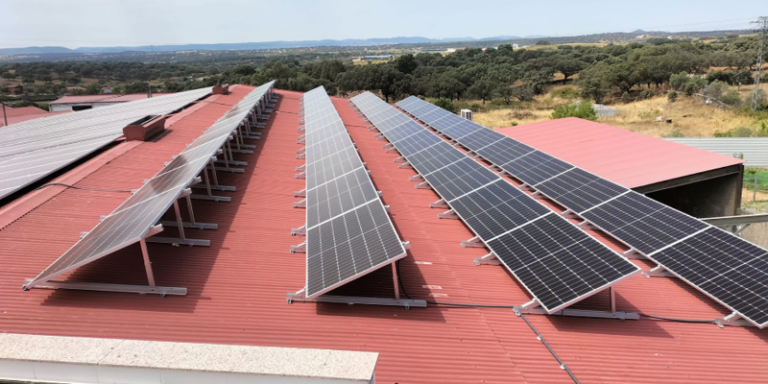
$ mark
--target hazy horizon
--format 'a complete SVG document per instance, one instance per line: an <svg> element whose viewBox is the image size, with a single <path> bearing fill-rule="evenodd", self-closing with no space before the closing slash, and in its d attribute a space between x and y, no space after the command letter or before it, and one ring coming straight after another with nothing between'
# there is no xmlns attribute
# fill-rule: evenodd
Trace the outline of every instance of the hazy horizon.
<svg viewBox="0 0 768 384"><path fill-rule="evenodd" d="M284 1L206 0L167 0L162 2L142 0L116 0L112 1L88 0L48 2L39 0L5 0L3 6L8 16L0 27L0 48L59 46L68 48L89 47L237 43L252 42L361 39L403 37L447 38L542 35L554 37L616 32L630 32L638 29L670 32L748 29L758 15L754 14L754 2L739 0L729 3L728 12L713 16L711 10L723 5L715 1L677 2L647 1L640 7L601 0L596 0L575 4L561 0L533 3L495 0L475 3L468 7L465 2L428 0L417 2L394 0L385 2L342 0L313 1L307 0Z"/></svg>

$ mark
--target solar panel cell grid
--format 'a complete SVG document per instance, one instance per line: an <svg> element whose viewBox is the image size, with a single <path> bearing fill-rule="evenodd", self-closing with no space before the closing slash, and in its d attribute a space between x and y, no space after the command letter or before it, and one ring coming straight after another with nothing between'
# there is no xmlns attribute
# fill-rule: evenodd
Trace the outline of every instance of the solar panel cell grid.
<svg viewBox="0 0 768 384"><path fill-rule="evenodd" d="M530 185L534 185L575 167L542 152L536 151L501 165L502 168L520 180Z"/></svg>
<svg viewBox="0 0 768 384"><path fill-rule="evenodd" d="M768 251L753 245L715 228L710 228L653 255L653 259L676 273L722 303L737 311L761 327L768 322L768 312L765 307L768 301Z"/></svg>
<svg viewBox="0 0 768 384"><path fill-rule="evenodd" d="M665 246L707 227L706 224L660 203L656 202L634 192L630 192L581 214L585 218L628 244L643 253L648 254Z"/></svg>
<svg viewBox="0 0 768 384"><path fill-rule="evenodd" d="M527 196L517 188L503 180L499 180L487 186L451 202L451 206L479 237L483 239L491 239L550 212L547 208Z"/></svg>
<svg viewBox="0 0 768 384"><path fill-rule="evenodd" d="M428 175L422 175L429 183L446 201L450 201L462 195L470 192L494 181L498 180L498 175L489 170L471 159L465 158L465 159L452 164L432 173Z"/></svg>
<svg viewBox="0 0 768 384"><path fill-rule="evenodd" d="M628 191L628 189L577 168L575 168L560 175L538 184L534 187L567 208L575 212L581 212Z"/></svg>
<svg viewBox="0 0 768 384"><path fill-rule="evenodd" d="M489 242L488 245L540 302L543 307L551 311L566 306L575 299L593 292L604 286L638 271L638 267L631 263L616 263L616 254L572 225L561 225L557 215L551 214Z"/></svg>

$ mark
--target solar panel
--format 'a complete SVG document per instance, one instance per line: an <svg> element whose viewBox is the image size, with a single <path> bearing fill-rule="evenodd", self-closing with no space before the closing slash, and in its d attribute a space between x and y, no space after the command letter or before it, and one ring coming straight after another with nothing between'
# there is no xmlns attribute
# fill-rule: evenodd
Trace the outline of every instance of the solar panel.
<svg viewBox="0 0 768 384"><path fill-rule="evenodd" d="M306 245L307 263L305 293L306 298L317 297L349 281L406 256L406 252L343 123L324 88L321 86L303 95L303 119L305 123L305 138L307 146L305 150L306 204Z"/></svg>
<svg viewBox="0 0 768 384"><path fill-rule="evenodd" d="M558 215L487 168L443 140L422 126L422 131L405 137L393 133L402 128L391 128L381 132L435 191L523 284L547 313L554 313L583 298L640 271L638 267L588 235L564 218ZM385 103L368 92L352 98L352 102L367 116L370 109L378 111L376 116L382 115L377 106ZM457 130L474 137L474 142L489 146L494 142L493 138L470 126L455 124ZM440 121L439 115L432 112L431 118ZM426 111L431 109L422 105L419 110ZM375 124L377 118L368 118Z"/></svg>
<svg viewBox="0 0 768 384"><path fill-rule="evenodd" d="M180 195L193 181L247 115L252 107L270 90L274 82L270 82L254 90L238 104L243 111L234 118L222 118L170 162L166 166L98 224L79 241L36 277L24 285L26 289L47 281L137 242L142 240ZM216 135L213 139L205 133ZM227 124L222 128L222 122Z"/></svg>
<svg viewBox="0 0 768 384"><path fill-rule="evenodd" d="M698 287L709 296L737 312L757 326L762 328L768 325L768 311L766 307L768 300L768 251L756 246L717 228L710 227L689 238L651 255L653 259L688 283Z"/></svg>
<svg viewBox="0 0 768 384"><path fill-rule="evenodd" d="M656 262L662 267L708 295L750 322L762 328L768 324L768 289L765 278L768 274L767 251L731 234L715 228L697 219L553 157L510 138L489 130L488 139L481 141L471 139L478 133L467 134L455 125L445 129L432 126L457 141L518 179L527 183L559 204L580 215L593 224ZM454 115L411 96L397 105L417 117L429 113L428 119L434 119L436 113L445 115L444 120ZM490 135L498 135L499 139L492 144L486 145L492 139ZM481 126L467 121L464 125Z"/></svg>
<svg viewBox="0 0 768 384"><path fill-rule="evenodd" d="M211 87L196 90L161 96L83 111L35 119L7 126L0 130L0 199L96 151L123 135L123 127L145 116L167 114L211 93Z"/></svg>
<svg viewBox="0 0 768 384"><path fill-rule="evenodd" d="M570 223L562 224L562 218L558 215L551 213L488 242L488 246L521 282L532 292L537 292L537 298L542 307L550 311L568 306L572 303L624 279L637 272L639 268L630 262L617 262L617 254Z"/></svg>

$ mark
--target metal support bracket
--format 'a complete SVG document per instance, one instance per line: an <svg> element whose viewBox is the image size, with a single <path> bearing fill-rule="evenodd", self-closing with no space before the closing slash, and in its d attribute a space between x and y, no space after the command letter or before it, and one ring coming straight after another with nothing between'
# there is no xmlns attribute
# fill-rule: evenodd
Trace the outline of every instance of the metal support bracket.
<svg viewBox="0 0 768 384"><path fill-rule="evenodd" d="M476 258L475 257L474 261L477 266L484 265L501 265L501 263L498 259L494 252L492 252L482 257Z"/></svg>
<svg viewBox="0 0 768 384"><path fill-rule="evenodd" d="M423 177L421 175L417 174L418 175L414 175L410 177L409 176L409 181L414 181L423 182L425 181Z"/></svg>
<svg viewBox="0 0 768 384"><path fill-rule="evenodd" d="M294 197L306 197L306 189L299 191L295 191L293 194Z"/></svg>
<svg viewBox="0 0 768 384"><path fill-rule="evenodd" d="M237 154L245 154L250 155L254 153L254 151L250 149L232 149L231 152ZM236 161L231 161L229 162L235 165L240 165L246 166L248 162L238 162L241 163L246 163L244 164L240 164ZM241 147L250 147L255 148L255 146L245 145L241 145Z"/></svg>
<svg viewBox="0 0 768 384"><path fill-rule="evenodd" d="M295 168L296 173L297 172L301 172L305 171L306 167L306 164L300 166Z"/></svg>
<svg viewBox="0 0 768 384"><path fill-rule="evenodd" d="M392 148L389 148L385 151L389 153L393 152L395 152L398 150L394 147L390 147Z"/></svg>
<svg viewBox="0 0 768 384"><path fill-rule="evenodd" d="M306 199L303 199L303 200L296 202L293 203L293 208L306 208Z"/></svg>
<svg viewBox="0 0 768 384"><path fill-rule="evenodd" d="M417 189L432 189L430 184L428 182L424 181L424 182L415 185L416 190Z"/></svg>
<svg viewBox="0 0 768 384"><path fill-rule="evenodd" d="M724 326L745 326L754 327L754 325L743 319L737 312L733 312L733 313L725 317L716 319L715 322L716 325L721 328L724 328Z"/></svg>
<svg viewBox="0 0 768 384"><path fill-rule="evenodd" d="M402 168L413 169L413 166L408 162L404 162L406 163L399 164L398 167L399 168L404 169Z"/></svg>
<svg viewBox="0 0 768 384"><path fill-rule="evenodd" d="M429 207L432 208L441 208L448 209L450 208L446 201L442 199L439 200L429 204Z"/></svg>
<svg viewBox="0 0 768 384"><path fill-rule="evenodd" d="M302 227L296 228L292 228L291 231L291 236L305 236L306 234L306 226L304 225L300 226Z"/></svg>
<svg viewBox="0 0 768 384"><path fill-rule="evenodd" d="M224 167L215 167L215 170L218 171L223 171L233 173L244 173L244 169L240 168ZM229 162L232 163L232 161Z"/></svg>
<svg viewBox="0 0 768 384"><path fill-rule="evenodd" d="M302 244L291 246L290 249L290 253L306 253L306 243L300 243Z"/></svg>
<svg viewBox="0 0 768 384"><path fill-rule="evenodd" d="M398 163L406 162L407 160L402 156L401 156L394 159L393 162Z"/></svg>
<svg viewBox="0 0 768 384"><path fill-rule="evenodd" d="M653 277L675 277L673 274L669 273L666 269L659 265L649 270L643 270L642 273L644 276L648 278Z"/></svg>
<svg viewBox="0 0 768 384"><path fill-rule="evenodd" d="M323 295L310 299L306 298L304 289L294 293L287 293L287 300L288 304L295 302L311 302L334 303L353 305L357 304L364 305L396 306L400 306L407 309L414 308L426 308L427 304L424 300L401 299L385 298L361 297L345 296Z"/></svg>
<svg viewBox="0 0 768 384"><path fill-rule="evenodd" d="M457 220L461 219L459 217L453 209L446 211L447 212L440 213L437 215L439 219L450 219Z"/></svg>
<svg viewBox="0 0 768 384"><path fill-rule="evenodd" d="M461 246L464 248L483 248L486 246L485 245L480 238L476 236L471 239L465 241L461 241Z"/></svg>
<svg viewBox="0 0 768 384"><path fill-rule="evenodd" d="M306 172L302 172L300 173L295 175L294 177L297 179L305 179L306 177Z"/></svg>
<svg viewBox="0 0 768 384"><path fill-rule="evenodd" d="M540 305L536 299L520 306L515 306L513 310L517 316L524 314L537 314L555 316L586 317L593 318L600 318L624 320L639 320L640 318L639 314L633 312L615 311L615 296L612 288L610 288L611 307L611 311L579 310L567 308L559 311L548 314Z"/></svg>

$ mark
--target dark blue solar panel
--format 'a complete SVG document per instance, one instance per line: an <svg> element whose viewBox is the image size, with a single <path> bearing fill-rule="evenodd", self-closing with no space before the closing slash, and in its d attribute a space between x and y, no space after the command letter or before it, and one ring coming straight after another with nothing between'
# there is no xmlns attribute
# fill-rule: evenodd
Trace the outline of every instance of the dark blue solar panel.
<svg viewBox="0 0 768 384"><path fill-rule="evenodd" d="M409 162L420 174L425 175L433 172L445 166L466 158L466 155L456 150L446 142L442 142L430 147L422 151L416 153L408 157Z"/></svg>
<svg viewBox="0 0 768 384"><path fill-rule="evenodd" d="M462 195L498 179L498 175L471 159L466 158L423 177L429 182L429 183L446 201L450 201Z"/></svg>
<svg viewBox="0 0 768 384"><path fill-rule="evenodd" d="M506 181L499 179L499 180L483 188L452 201L451 206L474 232L482 239L491 239L538 217L550 213L551 211Z"/></svg>
<svg viewBox="0 0 768 384"><path fill-rule="evenodd" d="M506 136L488 129L481 129L468 135L464 136L457 140L461 144L467 148L473 151L487 146L495 142L506 138Z"/></svg>
<svg viewBox="0 0 768 384"><path fill-rule="evenodd" d="M768 325L768 251L715 228L710 228L657 253L652 255L653 259L725 305L738 312L759 326Z"/></svg>
<svg viewBox="0 0 768 384"><path fill-rule="evenodd" d="M501 165L535 151L534 149L528 146L510 138L503 138L503 139L480 149L476 150L478 154L495 165Z"/></svg>
<svg viewBox="0 0 768 384"><path fill-rule="evenodd" d="M489 247L510 270L539 301L542 306L550 311L561 308L576 300L616 281L639 271L639 267L607 248L596 240L555 214L552 213L488 242Z"/></svg>
<svg viewBox="0 0 768 384"><path fill-rule="evenodd" d="M628 193L580 214L585 218L595 224L642 253L648 254L654 251L707 227L707 224L662 204L634 192Z"/></svg>
<svg viewBox="0 0 768 384"><path fill-rule="evenodd" d="M573 166L555 158L542 152L536 151L501 165L502 168L520 180L530 185L534 185L545 180L564 172L569 169L573 168Z"/></svg>
<svg viewBox="0 0 768 384"><path fill-rule="evenodd" d="M444 141L439 138L432 133L423 128L423 131L409 136L407 140L402 140L397 143L396 148L402 155L407 157L415 153L425 149L431 146Z"/></svg>
<svg viewBox="0 0 768 384"><path fill-rule="evenodd" d="M551 179L535 185L536 189L545 194L565 207L577 213L581 212L630 190L578 168L573 169Z"/></svg>

